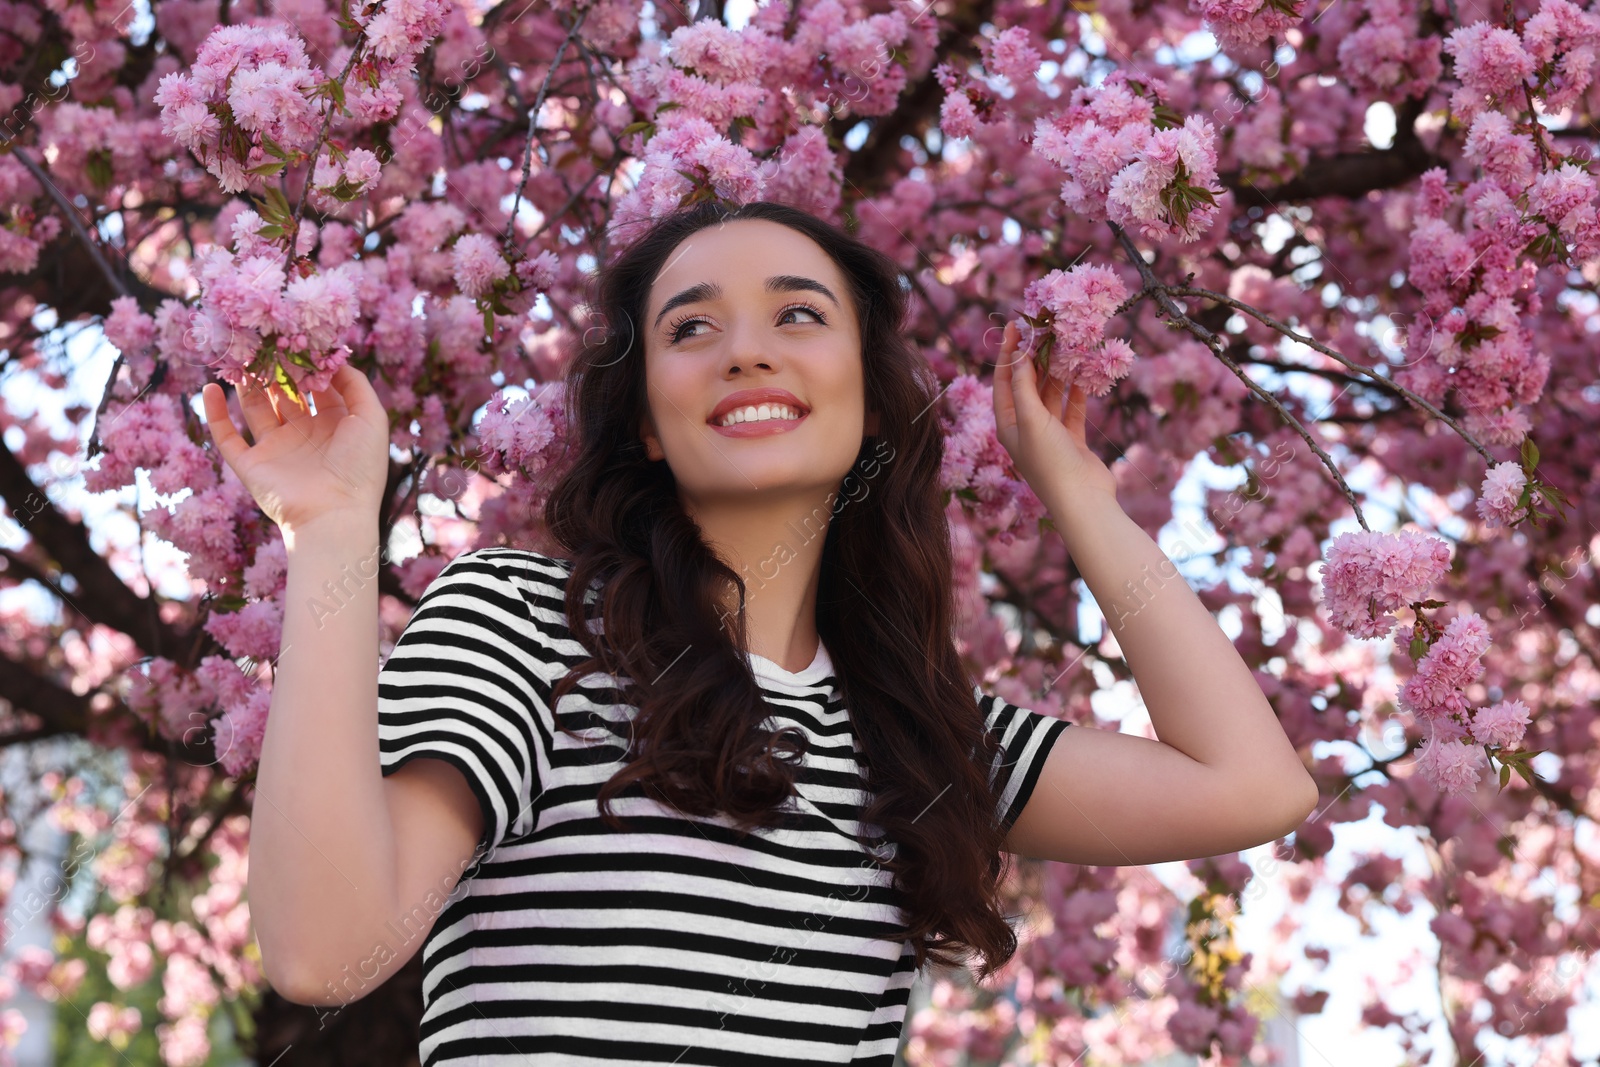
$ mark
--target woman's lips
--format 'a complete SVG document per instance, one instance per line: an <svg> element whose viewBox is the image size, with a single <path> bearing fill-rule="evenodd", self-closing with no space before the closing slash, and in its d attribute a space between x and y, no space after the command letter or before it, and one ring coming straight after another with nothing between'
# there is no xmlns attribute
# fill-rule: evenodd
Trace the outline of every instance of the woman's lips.
<svg viewBox="0 0 1600 1067"><path fill-rule="evenodd" d="M743 438L773 435L787 432L797 427L807 415L803 414L798 419L771 419L740 423L729 426L721 426L714 423L708 423L712 429L723 436Z"/></svg>

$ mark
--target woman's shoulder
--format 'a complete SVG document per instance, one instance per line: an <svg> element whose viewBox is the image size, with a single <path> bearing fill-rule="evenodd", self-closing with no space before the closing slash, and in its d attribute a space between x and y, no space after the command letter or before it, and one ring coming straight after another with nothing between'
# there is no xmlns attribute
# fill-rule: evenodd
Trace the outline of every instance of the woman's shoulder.
<svg viewBox="0 0 1600 1067"><path fill-rule="evenodd" d="M458 569L476 564L481 566L485 565L507 576L546 579L562 585L570 573L572 564L567 558L550 555L530 549L506 546L485 546L459 552L446 567Z"/></svg>
<svg viewBox="0 0 1600 1067"><path fill-rule="evenodd" d="M485 546L461 551L443 568L437 581L441 586L465 583L491 592L497 590L504 596L517 596L533 607L543 609L539 614L543 617L553 612L548 621L564 614L563 604L572 564L570 560L529 549L506 546Z"/></svg>

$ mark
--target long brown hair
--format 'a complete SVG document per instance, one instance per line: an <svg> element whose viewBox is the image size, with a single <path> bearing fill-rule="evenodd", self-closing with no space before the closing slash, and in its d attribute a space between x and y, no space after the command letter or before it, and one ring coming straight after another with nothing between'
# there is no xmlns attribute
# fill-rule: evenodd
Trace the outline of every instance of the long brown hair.
<svg viewBox="0 0 1600 1067"><path fill-rule="evenodd" d="M736 208L710 200L659 219L597 273L590 308L599 318L567 370L567 408L574 451L547 499L545 523L572 563L564 603L570 630L591 656L556 685L556 701L594 670L616 677L627 702L638 708L628 754L598 795L606 822L622 830L609 802L629 787L690 815L726 814L742 829L778 824L793 786L804 735L763 731L764 699L745 659L744 581L709 548L680 503L668 464L648 459L638 431L647 405L643 340L631 326L643 321L651 285L674 249L691 233L728 220L764 219L790 227L817 242L846 276L859 321L867 407L879 413L879 433L866 439L834 502L823 548L816 621L863 754L871 799L861 821L879 828L896 849L882 864L892 875L917 961L956 965L977 954L985 978L1015 953L1017 941L998 904L1004 857L988 769L996 755L953 641L952 553L940 473L943 443L936 411L938 380L901 329L908 301L891 259L821 219L788 205L757 201ZM737 590L739 611L722 607ZM603 634L588 625L598 614Z"/></svg>

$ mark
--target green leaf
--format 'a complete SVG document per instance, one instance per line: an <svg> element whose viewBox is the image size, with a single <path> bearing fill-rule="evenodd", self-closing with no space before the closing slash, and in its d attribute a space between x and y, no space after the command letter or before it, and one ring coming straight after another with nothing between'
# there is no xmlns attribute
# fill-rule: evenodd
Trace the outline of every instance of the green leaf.
<svg viewBox="0 0 1600 1067"><path fill-rule="evenodd" d="M1560 504L1571 504L1564 492L1555 486L1548 483L1539 482L1536 486L1539 492L1550 502Z"/></svg>
<svg viewBox="0 0 1600 1067"><path fill-rule="evenodd" d="M655 113L659 116L662 113L671 110L679 108L683 106L680 102L672 101L668 101L658 106Z"/></svg>
<svg viewBox="0 0 1600 1067"><path fill-rule="evenodd" d="M269 177L276 174L285 168L287 164L283 161L279 161L260 165L260 166L248 169L247 173L264 177Z"/></svg>
<svg viewBox="0 0 1600 1067"><path fill-rule="evenodd" d="M259 212L265 221L287 226L290 221L292 213L287 201L280 189L275 186L269 186L265 189L263 199L256 202L260 208Z"/></svg>
<svg viewBox="0 0 1600 1067"><path fill-rule="evenodd" d="M289 153L268 134L263 133L261 136L261 146L265 151L281 160L287 160L290 158Z"/></svg>
<svg viewBox="0 0 1600 1067"><path fill-rule="evenodd" d="M365 184L359 185L352 183L342 175L335 186L330 190L330 194L339 200L347 202L358 199L365 194Z"/></svg>
<svg viewBox="0 0 1600 1067"><path fill-rule="evenodd" d="M1184 380L1179 380L1174 383L1174 408L1179 411L1198 406L1199 398L1198 392L1192 383Z"/></svg>
<svg viewBox="0 0 1600 1067"><path fill-rule="evenodd" d="M1537 467L1539 460L1539 450L1531 436L1524 438L1521 449L1521 465L1526 472L1530 472Z"/></svg>
<svg viewBox="0 0 1600 1067"><path fill-rule="evenodd" d="M1153 109L1153 120L1156 128L1163 129L1181 126L1183 122L1182 116L1174 109L1167 105L1156 105Z"/></svg>
<svg viewBox="0 0 1600 1067"><path fill-rule="evenodd" d="M1408 650L1410 657L1416 661L1420 661L1427 653L1429 645L1425 637L1420 633L1415 633L1410 643Z"/></svg>
<svg viewBox="0 0 1600 1067"><path fill-rule="evenodd" d="M275 379L289 397L292 402L301 403L299 394L295 388L292 380L279 362L274 364Z"/></svg>
<svg viewBox="0 0 1600 1067"><path fill-rule="evenodd" d="M258 228L256 232L258 236L269 239L275 239L281 237L284 231L282 226L275 224L269 224Z"/></svg>
<svg viewBox="0 0 1600 1067"><path fill-rule="evenodd" d="M1499 771L1499 785L1502 790L1509 783L1510 769L1509 764L1502 764Z"/></svg>
<svg viewBox="0 0 1600 1067"><path fill-rule="evenodd" d="M628 136L637 133L645 133L646 141L652 136L655 128L655 123L647 120L642 120L630 124L622 130L620 136Z"/></svg>
<svg viewBox="0 0 1600 1067"><path fill-rule="evenodd" d="M296 365L309 371L316 372L318 369L316 365L309 357L308 353L302 350L293 350L286 353L287 357Z"/></svg>

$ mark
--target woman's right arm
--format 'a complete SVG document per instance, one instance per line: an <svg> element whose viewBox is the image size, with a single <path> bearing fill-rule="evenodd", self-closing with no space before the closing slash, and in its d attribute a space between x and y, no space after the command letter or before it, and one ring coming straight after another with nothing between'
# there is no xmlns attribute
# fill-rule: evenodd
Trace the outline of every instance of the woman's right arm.
<svg viewBox="0 0 1600 1067"><path fill-rule="evenodd" d="M288 560L282 642L254 790L247 890L266 978L285 998L299 1003L344 1004L370 992L415 954L427 930L387 952L390 923L410 931L437 916L417 905L457 881L481 836L482 811L461 771L438 759L417 759L384 778L378 755L378 515L388 473L389 418L366 375L346 364L335 372L328 391L312 391L316 414L278 389L242 382L239 405L254 443L247 442L232 421L221 386L209 383L202 391L206 420L218 451L284 537Z"/></svg>
<svg viewBox="0 0 1600 1067"><path fill-rule="evenodd" d="M267 978L291 1002L332 1005L351 1002L380 985L412 956L426 935L426 929L397 946L391 929L415 929L420 915L430 927L435 910L420 905L443 885L445 896L465 869L482 834L483 814L462 773L443 760L417 759L385 778L380 771L378 716L378 599L375 563L379 560L377 515L330 513L285 534L288 563L282 645L256 782L250 845L249 899Z"/></svg>

